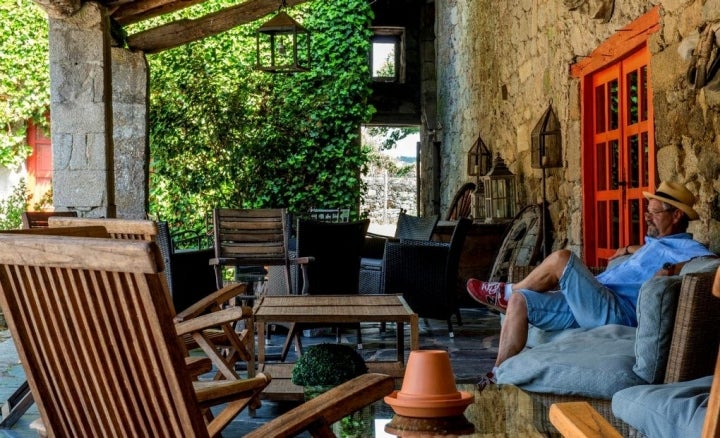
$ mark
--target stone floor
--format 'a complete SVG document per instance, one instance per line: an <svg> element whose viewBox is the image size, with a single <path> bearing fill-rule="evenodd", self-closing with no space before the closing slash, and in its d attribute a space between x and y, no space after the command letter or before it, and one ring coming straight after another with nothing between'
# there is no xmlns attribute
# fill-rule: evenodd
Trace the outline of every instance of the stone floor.
<svg viewBox="0 0 720 438"><path fill-rule="evenodd" d="M420 321L420 349L441 349L449 352L457 383L472 383L477 380L477 376L491 370L497 350L499 331L499 316L485 309L474 308L461 310L463 325L455 327L455 338L449 338L446 322L436 320ZM24 374L8 331L0 331L0 405L6 400L24 379ZM395 354L395 334L393 325L389 325L385 333L380 333L378 324L362 324L363 347L362 354L366 360L377 359L391 360ZM223 436L228 437L242 436L258 426L292 408L294 404L263 401L263 405L252 418L244 411L224 431ZM0 437L33 437L37 436L29 428L29 424L40 415L34 404L11 429L0 429ZM270 357L278 356L284 337L279 334L272 337L267 351ZM303 346L325 342L335 342L335 336L328 334L303 338ZM342 342L355 345L355 335L352 330L343 335ZM292 351L287 361L294 361L296 356ZM405 344L409 345L409 337Z"/></svg>

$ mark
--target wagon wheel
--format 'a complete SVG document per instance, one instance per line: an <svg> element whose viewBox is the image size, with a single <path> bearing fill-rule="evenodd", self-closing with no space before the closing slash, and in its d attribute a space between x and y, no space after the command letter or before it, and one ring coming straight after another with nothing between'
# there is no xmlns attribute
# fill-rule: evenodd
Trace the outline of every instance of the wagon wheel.
<svg viewBox="0 0 720 438"><path fill-rule="evenodd" d="M516 265L532 265L538 261L542 244L542 210L540 205L530 205L521 210L515 218L506 234L492 268L489 281L507 281L510 270Z"/></svg>

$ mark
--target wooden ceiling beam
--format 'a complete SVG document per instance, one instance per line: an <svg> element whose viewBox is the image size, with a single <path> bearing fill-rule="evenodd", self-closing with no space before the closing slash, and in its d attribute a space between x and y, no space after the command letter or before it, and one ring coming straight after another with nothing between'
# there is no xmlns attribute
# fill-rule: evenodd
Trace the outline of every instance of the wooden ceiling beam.
<svg viewBox="0 0 720 438"><path fill-rule="evenodd" d="M280 0L250 0L245 2L193 20L187 19L180 20L134 34L129 36L127 40L128 46L131 50L141 50L147 53L155 53L182 45L221 33L239 25L246 24L259 19L279 9ZM288 7L303 3L309 0L286 0L285 2Z"/></svg>
<svg viewBox="0 0 720 438"><path fill-rule="evenodd" d="M120 25L126 25L136 23L151 18L183 9L204 1L205 0L140 0L118 5L117 9L113 12L112 16Z"/></svg>

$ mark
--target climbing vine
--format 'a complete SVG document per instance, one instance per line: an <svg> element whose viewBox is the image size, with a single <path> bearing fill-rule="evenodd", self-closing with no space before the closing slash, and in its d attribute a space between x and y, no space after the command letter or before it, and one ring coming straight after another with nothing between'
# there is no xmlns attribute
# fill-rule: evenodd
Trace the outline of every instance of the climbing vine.
<svg viewBox="0 0 720 438"><path fill-rule="evenodd" d="M26 121L31 119L41 127L48 128L48 122L44 116L49 105L48 27L45 13L31 0L0 0L0 20L3 24L0 34L0 166L15 166L28 156L29 150L26 144Z"/></svg>
<svg viewBox="0 0 720 438"><path fill-rule="evenodd" d="M198 228L214 206L237 207L285 207L297 211L313 207L354 207L358 205L363 185L359 175L367 163L367 149L360 146L360 124L370 119L372 108L366 103L370 93L367 55L369 48L371 11L365 0L341 0L332 2L311 2L290 12L312 32L313 59L311 72L274 75L254 70L255 56L254 33L259 23L240 27L225 33L150 57L151 73L151 211L178 228Z"/></svg>

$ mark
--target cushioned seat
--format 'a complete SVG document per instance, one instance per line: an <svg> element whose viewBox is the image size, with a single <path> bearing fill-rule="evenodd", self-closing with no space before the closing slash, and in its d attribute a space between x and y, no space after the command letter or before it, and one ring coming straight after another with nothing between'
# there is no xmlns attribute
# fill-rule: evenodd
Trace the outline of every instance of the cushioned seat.
<svg viewBox="0 0 720 438"><path fill-rule="evenodd" d="M640 385L618 391L612 398L612 408L613 414L647 436L656 438L697 437L701 436L710 393L713 376L708 376L690 381L658 385Z"/></svg>

